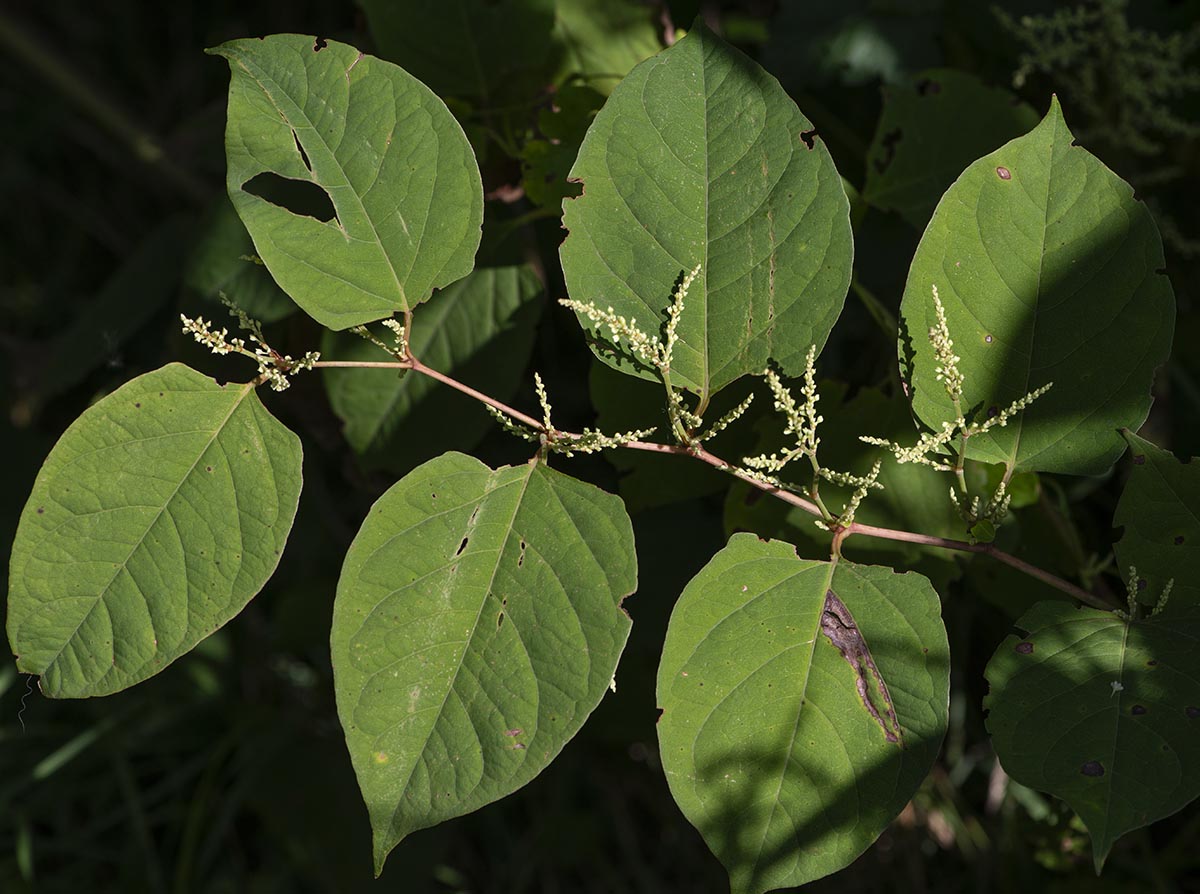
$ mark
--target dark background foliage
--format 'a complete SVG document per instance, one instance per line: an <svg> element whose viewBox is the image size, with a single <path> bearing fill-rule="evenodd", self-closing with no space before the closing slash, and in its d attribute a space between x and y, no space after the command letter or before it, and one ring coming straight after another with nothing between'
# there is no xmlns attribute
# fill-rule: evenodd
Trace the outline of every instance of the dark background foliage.
<svg viewBox="0 0 1200 894"><path fill-rule="evenodd" d="M574 459L573 473L632 495L642 584L627 606L636 621L617 684L580 735L536 782L505 801L405 841L378 882L370 880L370 834L334 711L327 631L340 561L368 506L396 477L355 459L316 375L267 403L304 440L306 481L298 520L278 574L242 615L160 676L115 697L75 702L46 701L10 664L0 669L0 890L163 892L724 892L726 875L672 803L656 757L654 675L669 609L684 583L725 542L725 497L704 474L669 479L677 499L644 489L659 472L594 458ZM455 85L472 50L470 30L439 25L449 4L423 3L434 40L400 40L350 2L47 2L1 9L4 232L0 245L0 376L4 395L0 541L8 542L43 456L84 407L134 376L177 358L227 379L249 371L204 355L178 332L178 312L221 314L186 273L223 200L226 66L201 51L231 37L293 31L340 39L403 64L445 92L480 154L494 253L534 264L550 298L563 297L555 191L599 95L556 77L555 47L499 26L479 54L488 96ZM966 0L848 0L835 4L678 0L633 8L663 36L699 16L773 72L816 125L850 186L862 190L870 164L883 171L914 132L889 124L872 148L886 92L942 90L929 68L951 68L1013 91L1042 115L1056 91L1079 140L1133 185L1159 219L1179 307L1175 355L1159 376L1148 436L1186 457L1200 452L1200 318L1194 305L1200 250L1197 203L1200 1L1056 3L1026 0L999 8ZM1101 881L1094 878L1085 832L1061 804L1010 782L998 769L982 726L983 665L1020 610L1040 595L1032 584L984 562L957 565L939 581L954 659L950 732L935 770L904 813L857 864L811 887L815 891L1200 891L1198 807L1119 841ZM893 377L895 343L876 322L881 308L894 314L921 228L902 214L855 203L856 285L820 367L854 391ZM1095 480L1041 478L1040 497L1021 510L1008 547L1065 575L1112 587L1096 560L1110 553L1112 508L1125 470ZM588 385L593 363L572 315L549 302L535 333L531 366L553 382L557 424L578 428L595 421ZM440 425L436 403L404 437L423 444L412 456L466 448L490 463L523 461L526 447L494 431L475 444L476 426ZM296 354L318 345L317 326L275 305L270 339ZM935 148L983 138L986 122L946 120L920 137ZM510 27L534 2L481 3L478 7ZM517 404L530 410L532 388L520 389ZM462 374L486 389L487 370ZM930 209L947 182L924 197ZM523 180L521 156L537 168Z"/></svg>

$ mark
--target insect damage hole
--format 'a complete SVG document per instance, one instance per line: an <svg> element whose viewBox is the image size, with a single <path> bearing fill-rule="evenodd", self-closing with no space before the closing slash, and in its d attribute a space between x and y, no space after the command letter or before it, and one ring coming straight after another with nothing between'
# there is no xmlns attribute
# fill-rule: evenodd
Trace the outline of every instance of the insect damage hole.
<svg viewBox="0 0 1200 894"><path fill-rule="evenodd" d="M242 191L299 216L312 218L326 224L336 218L336 211L328 193L314 182L283 177L273 172L262 172L242 185Z"/></svg>

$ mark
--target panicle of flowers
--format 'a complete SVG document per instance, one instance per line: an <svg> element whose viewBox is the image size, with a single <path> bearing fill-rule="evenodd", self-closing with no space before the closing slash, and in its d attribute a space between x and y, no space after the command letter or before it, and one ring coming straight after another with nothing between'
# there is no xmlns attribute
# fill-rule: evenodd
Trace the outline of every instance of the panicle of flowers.
<svg viewBox="0 0 1200 894"><path fill-rule="evenodd" d="M190 334L196 341L216 354L238 353L257 361L259 380L268 383L274 391L284 391L291 385L288 377L302 371L311 370L319 358L319 352L308 352L298 359L275 351L265 341L260 323L249 316L226 297L224 293L220 293L221 300L238 322L239 327L248 333L249 345L246 339L238 337L230 338L226 327L216 331L215 324L198 317L193 319L180 314L184 334Z"/></svg>
<svg viewBox="0 0 1200 894"><path fill-rule="evenodd" d="M936 369L936 380L943 383L958 412L964 381L964 377L958 366L962 358L954 354L953 347L943 305L940 299L936 283L932 287L932 295L936 316L936 324L928 330L928 336L938 362ZM961 416L959 411L959 424L964 426Z"/></svg>
<svg viewBox="0 0 1200 894"><path fill-rule="evenodd" d="M540 444L543 449L570 457L578 453L592 453L601 450L619 447L632 441L639 440L654 433L655 428L606 434L597 429L585 428L582 433L563 432L554 428L551 417L552 406L540 374L534 373L535 387L543 417L541 431L515 421L502 411L485 403L485 408L501 425L508 432L527 441Z"/></svg>
<svg viewBox="0 0 1200 894"><path fill-rule="evenodd" d="M627 318L614 312L613 308L602 309L592 302L583 302L570 299L561 299L559 303L583 315L596 325L606 327L614 347L620 348L623 340L630 355L649 368L661 371L669 370L674 348L678 339L677 329L688 291L702 268L698 265L685 275L676 289L667 311L667 322L664 329L664 339L650 335L638 327L636 317Z"/></svg>
<svg viewBox="0 0 1200 894"><path fill-rule="evenodd" d="M696 438L698 442L708 441L723 431L731 424L742 416L753 402L754 394L749 394L745 399L715 422L703 433Z"/></svg>
<svg viewBox="0 0 1200 894"><path fill-rule="evenodd" d="M373 343L383 351L393 356L398 360L405 361L409 359L409 349L406 330L404 325L394 318L389 318L379 322L393 333L394 345L388 345L376 336L365 326L360 325L350 328L351 332Z"/></svg>
<svg viewBox="0 0 1200 894"><path fill-rule="evenodd" d="M997 528L1007 516L1010 507L1011 497L1007 490L1007 482L1001 480L994 492L985 501L978 496L973 496L968 504L965 498L960 499L956 488L950 487L950 498L966 524L973 540L978 538L991 539L988 535L977 533L976 526L986 522Z"/></svg>
<svg viewBox="0 0 1200 894"><path fill-rule="evenodd" d="M837 520L839 527L845 528L853 524L855 515L862 501L872 488L882 488L877 479L881 469L881 459L876 458L868 475L862 477L846 476L857 481L858 483L849 500L844 506Z"/></svg>
<svg viewBox="0 0 1200 894"><path fill-rule="evenodd" d="M1126 583L1127 610L1114 609L1114 614L1127 621L1138 620L1141 615L1139 599L1139 594L1145 583L1139 576L1136 566L1131 565ZM1163 590L1149 613L1149 617L1153 618L1159 614L1165 609L1174 586L1174 578L1170 578L1164 586Z"/></svg>

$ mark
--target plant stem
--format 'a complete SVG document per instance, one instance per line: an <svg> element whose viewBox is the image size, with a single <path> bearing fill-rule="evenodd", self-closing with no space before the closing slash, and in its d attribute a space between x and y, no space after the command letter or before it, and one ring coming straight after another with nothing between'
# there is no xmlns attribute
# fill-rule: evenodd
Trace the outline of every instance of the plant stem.
<svg viewBox="0 0 1200 894"><path fill-rule="evenodd" d="M1073 598L1097 609L1110 610L1113 606L1098 596L1050 572L1033 565L988 543L974 543L912 532L885 528L854 522L844 527L836 527L836 519L833 529L838 548L850 535L859 535L912 543L956 551L986 555L1069 595ZM684 445L637 441L628 441L621 447L648 452L692 457L701 461L818 518L834 518L816 504L802 496L760 480L713 454L702 446L689 447ZM414 357L404 361L316 361L313 368L355 368L409 370L436 380L500 411L537 431L545 432L544 423L499 401L424 364ZM570 432L559 432L568 438L581 436Z"/></svg>

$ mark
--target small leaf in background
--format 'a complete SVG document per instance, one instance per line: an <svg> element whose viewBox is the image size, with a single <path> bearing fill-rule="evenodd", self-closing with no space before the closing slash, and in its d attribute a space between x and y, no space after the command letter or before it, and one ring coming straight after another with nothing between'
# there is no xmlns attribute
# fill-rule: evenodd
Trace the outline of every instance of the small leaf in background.
<svg viewBox="0 0 1200 894"><path fill-rule="evenodd" d="M1193 462L1183 463L1168 452L1130 432L1124 432L1132 459L1132 471L1117 506L1113 524L1124 532L1115 545L1118 575L1125 579L1132 565L1138 570L1139 601L1152 605L1158 600L1169 580L1173 581L1170 597L1163 611L1171 615L1177 612L1189 613L1200 606L1200 492L1200 467Z"/></svg>
<svg viewBox="0 0 1200 894"><path fill-rule="evenodd" d="M8 636L21 672L41 675L41 690L50 697L84 697L115 693L155 674L234 617L261 588L276 567L296 512L301 484L300 440L266 411L250 384L220 385L183 365L172 364L138 377L88 409L63 435L44 463L22 515L11 555Z"/></svg>
<svg viewBox="0 0 1200 894"><path fill-rule="evenodd" d="M282 291L262 264L254 260L254 245L229 198L224 196L211 207L200 226L184 271L184 284L215 305L206 316L225 317L228 313L218 298L222 293L252 318L264 323L273 323L297 311L297 306L286 293Z"/></svg>
<svg viewBox="0 0 1200 894"><path fill-rule="evenodd" d="M659 335L676 283L699 264L702 271L688 293L671 370L675 384L701 395L701 402L744 374L761 372L771 358L786 372L800 373L810 344L821 348L841 310L849 283L852 252L848 199L821 138L774 78L699 22L680 42L636 67L615 90L590 127L570 176L583 182L583 195L564 204L564 224L569 233L559 252L570 298L637 319L651 335ZM653 375L599 348L596 355L617 369L649 379Z"/></svg>
<svg viewBox="0 0 1200 894"><path fill-rule="evenodd" d="M505 401L517 390L531 353L537 319L543 307L541 283L529 265L477 269L465 278L440 291L415 316L409 343L414 355L432 367L462 381L485 387L489 395ZM401 474L448 447L470 450L495 423L476 402L423 376L403 374L396 370L324 369L322 373L333 411L344 421L344 436L368 468L383 468ZM392 358L370 342L352 333L327 333L322 344L322 355L337 360L386 361ZM376 337L390 345L392 334L377 326Z"/></svg>
<svg viewBox="0 0 1200 894"><path fill-rule="evenodd" d="M963 408L970 422L984 419L1051 381L1054 387L1008 423L968 441L968 456L1017 469L1086 475L1104 473L1125 449L1118 428L1137 428L1149 412L1155 370L1169 355L1175 310L1171 285L1163 274L1162 244L1154 221L1126 183L1073 141L1056 99L1035 130L973 163L943 196L913 258L901 308L900 356L916 415L933 430L954 417L948 396L936 376L937 361L926 334L936 320L930 287L937 285L965 382Z"/></svg>
<svg viewBox="0 0 1200 894"><path fill-rule="evenodd" d="M398 482L373 506L346 557L335 605L331 643L339 715L374 830L376 875L391 850L411 832L472 811L515 791L539 774L575 734L609 688L631 624L620 604L636 587L636 559L631 522L618 498L536 462L493 470L471 457L449 452L422 465Z"/></svg>
<svg viewBox="0 0 1200 894"><path fill-rule="evenodd" d="M499 3L488 0L441 0L435 3L398 3L387 0L359 0L380 56L402 67L441 97L461 97L485 107L526 100L550 82L554 65L552 32L555 26L555 0L522 0Z"/></svg>
<svg viewBox="0 0 1200 894"><path fill-rule="evenodd" d="M933 69L921 73L908 84L884 86L884 105L867 158L866 178L862 194L865 201L878 209L897 212L915 227L923 230L940 198L967 166L984 154L1031 130L1039 121L1035 111L1007 90L989 87L972 75L947 69Z"/></svg>
<svg viewBox="0 0 1200 894"><path fill-rule="evenodd" d="M948 721L949 653L937 595L925 577L881 567L798 559L792 545L739 533L689 583L673 611L658 676L659 736L663 768L677 803L729 871L733 894L751 894L806 883L847 866L877 838L917 790L937 755Z"/></svg>
<svg viewBox="0 0 1200 894"><path fill-rule="evenodd" d="M189 232L187 222L181 218L171 218L147 235L83 309L39 356L44 358L32 375L32 389L40 401L51 398L82 382L90 373L106 364L121 368L121 347L176 295L179 284L179 269Z"/></svg>
<svg viewBox="0 0 1200 894"><path fill-rule="evenodd" d="M404 70L335 41L298 35L275 35L262 39L231 41L209 52L226 57L231 70L226 142L228 192L262 259L279 285L310 315L327 328L344 329L412 309L472 269L482 221L482 186L475 157L461 127L438 97Z"/></svg>
<svg viewBox="0 0 1200 894"><path fill-rule="evenodd" d="M561 57L560 80L568 82L577 78L606 97L631 69L660 50L662 45L655 23L656 10L650 5L631 0L606 0L602 4L589 0L555 0L555 20L553 37Z"/></svg>
<svg viewBox="0 0 1200 894"><path fill-rule="evenodd" d="M569 85L554 93L553 107L541 111L537 119L541 137L528 140L522 149L523 185L527 197L537 205L545 206L557 203L567 197L578 197L582 191L581 185L567 181L567 175L575 161L584 136L597 111L604 104L604 97L591 87Z"/></svg>
<svg viewBox="0 0 1200 894"><path fill-rule="evenodd" d="M1022 634L1007 637L988 664L987 726L1003 768L1015 781L1063 799L1078 813L1092 835L1094 864L1099 872L1114 842L1122 835L1176 812L1200 793L1200 746L1196 731L1200 718L1200 684L1196 670L1196 644L1200 639L1200 616L1193 610L1130 622L1110 613L1057 601L1038 603L1015 624Z"/></svg>

